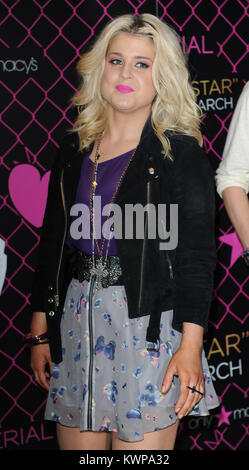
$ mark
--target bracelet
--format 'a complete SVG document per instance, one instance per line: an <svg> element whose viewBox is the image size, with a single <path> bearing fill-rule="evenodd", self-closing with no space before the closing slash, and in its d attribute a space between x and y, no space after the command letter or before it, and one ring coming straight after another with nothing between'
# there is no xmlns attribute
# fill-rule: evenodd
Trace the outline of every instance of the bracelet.
<svg viewBox="0 0 249 470"><path fill-rule="evenodd" d="M31 333L29 333L25 336L24 340L28 346L33 346L41 344L46 344L50 341L48 341L48 337L47 332L46 332L42 334L37 336L32 336Z"/></svg>
<svg viewBox="0 0 249 470"><path fill-rule="evenodd" d="M245 249L247 250L244 250L241 254L242 257L247 265L249 266L249 249Z"/></svg>

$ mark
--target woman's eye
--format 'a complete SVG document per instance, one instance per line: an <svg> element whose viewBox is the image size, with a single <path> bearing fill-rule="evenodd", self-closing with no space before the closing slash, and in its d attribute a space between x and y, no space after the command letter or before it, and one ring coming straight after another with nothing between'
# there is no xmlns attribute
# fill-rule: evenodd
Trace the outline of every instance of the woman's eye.
<svg viewBox="0 0 249 470"><path fill-rule="evenodd" d="M136 67L141 68L147 68L150 66L148 64L141 62L140 62L136 64Z"/></svg>
<svg viewBox="0 0 249 470"><path fill-rule="evenodd" d="M119 65L123 62L119 59L112 59L111 58L110 63L115 65Z"/></svg>

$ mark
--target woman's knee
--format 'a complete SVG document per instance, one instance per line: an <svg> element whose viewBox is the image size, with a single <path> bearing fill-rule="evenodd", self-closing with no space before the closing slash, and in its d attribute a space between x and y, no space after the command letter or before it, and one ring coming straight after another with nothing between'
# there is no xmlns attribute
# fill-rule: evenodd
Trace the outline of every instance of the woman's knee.
<svg viewBox="0 0 249 470"><path fill-rule="evenodd" d="M57 439L60 450L110 450L111 446L112 433L103 431L82 431L78 428L73 428L66 426L57 423L56 429L57 431Z"/></svg>

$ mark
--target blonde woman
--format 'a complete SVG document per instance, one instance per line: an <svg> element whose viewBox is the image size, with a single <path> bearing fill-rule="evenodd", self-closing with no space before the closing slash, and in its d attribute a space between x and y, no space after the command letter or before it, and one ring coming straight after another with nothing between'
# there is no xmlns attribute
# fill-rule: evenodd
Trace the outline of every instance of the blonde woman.
<svg viewBox="0 0 249 470"><path fill-rule="evenodd" d="M126 15L117 18L106 26L92 48L79 61L78 70L82 78L82 87L72 100L80 112L75 124L62 143L52 171L31 304L33 316L27 340L31 346L31 364L36 381L49 391L44 419L57 421L57 436L60 449L163 449L173 449L180 418L189 414L204 415L219 404L211 381L203 348L203 335L207 328L216 259L214 231L214 196L213 175L208 161L201 148L200 117L189 81L189 75L176 33L162 21L150 14L138 16ZM128 216L130 205L158 211L159 205L167 209L167 218L157 215L156 222L145 209L143 222L132 225ZM50 368L51 377L46 370L46 363ZM165 231L158 229L162 221ZM151 237L156 224L158 230ZM177 212L169 212L172 206ZM143 236L135 236L142 230Z"/></svg>

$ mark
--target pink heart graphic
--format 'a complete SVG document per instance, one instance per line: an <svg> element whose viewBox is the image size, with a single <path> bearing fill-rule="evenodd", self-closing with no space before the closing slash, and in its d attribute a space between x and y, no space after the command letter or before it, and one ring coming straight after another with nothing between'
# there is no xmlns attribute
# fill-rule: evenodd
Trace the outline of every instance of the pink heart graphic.
<svg viewBox="0 0 249 470"><path fill-rule="evenodd" d="M11 171L9 178L9 192L13 203L17 209L26 220L39 229L42 225L46 205L48 190L48 185L51 171L49 171L44 174L42 178L39 171L33 166L29 164L20 164Z"/></svg>

